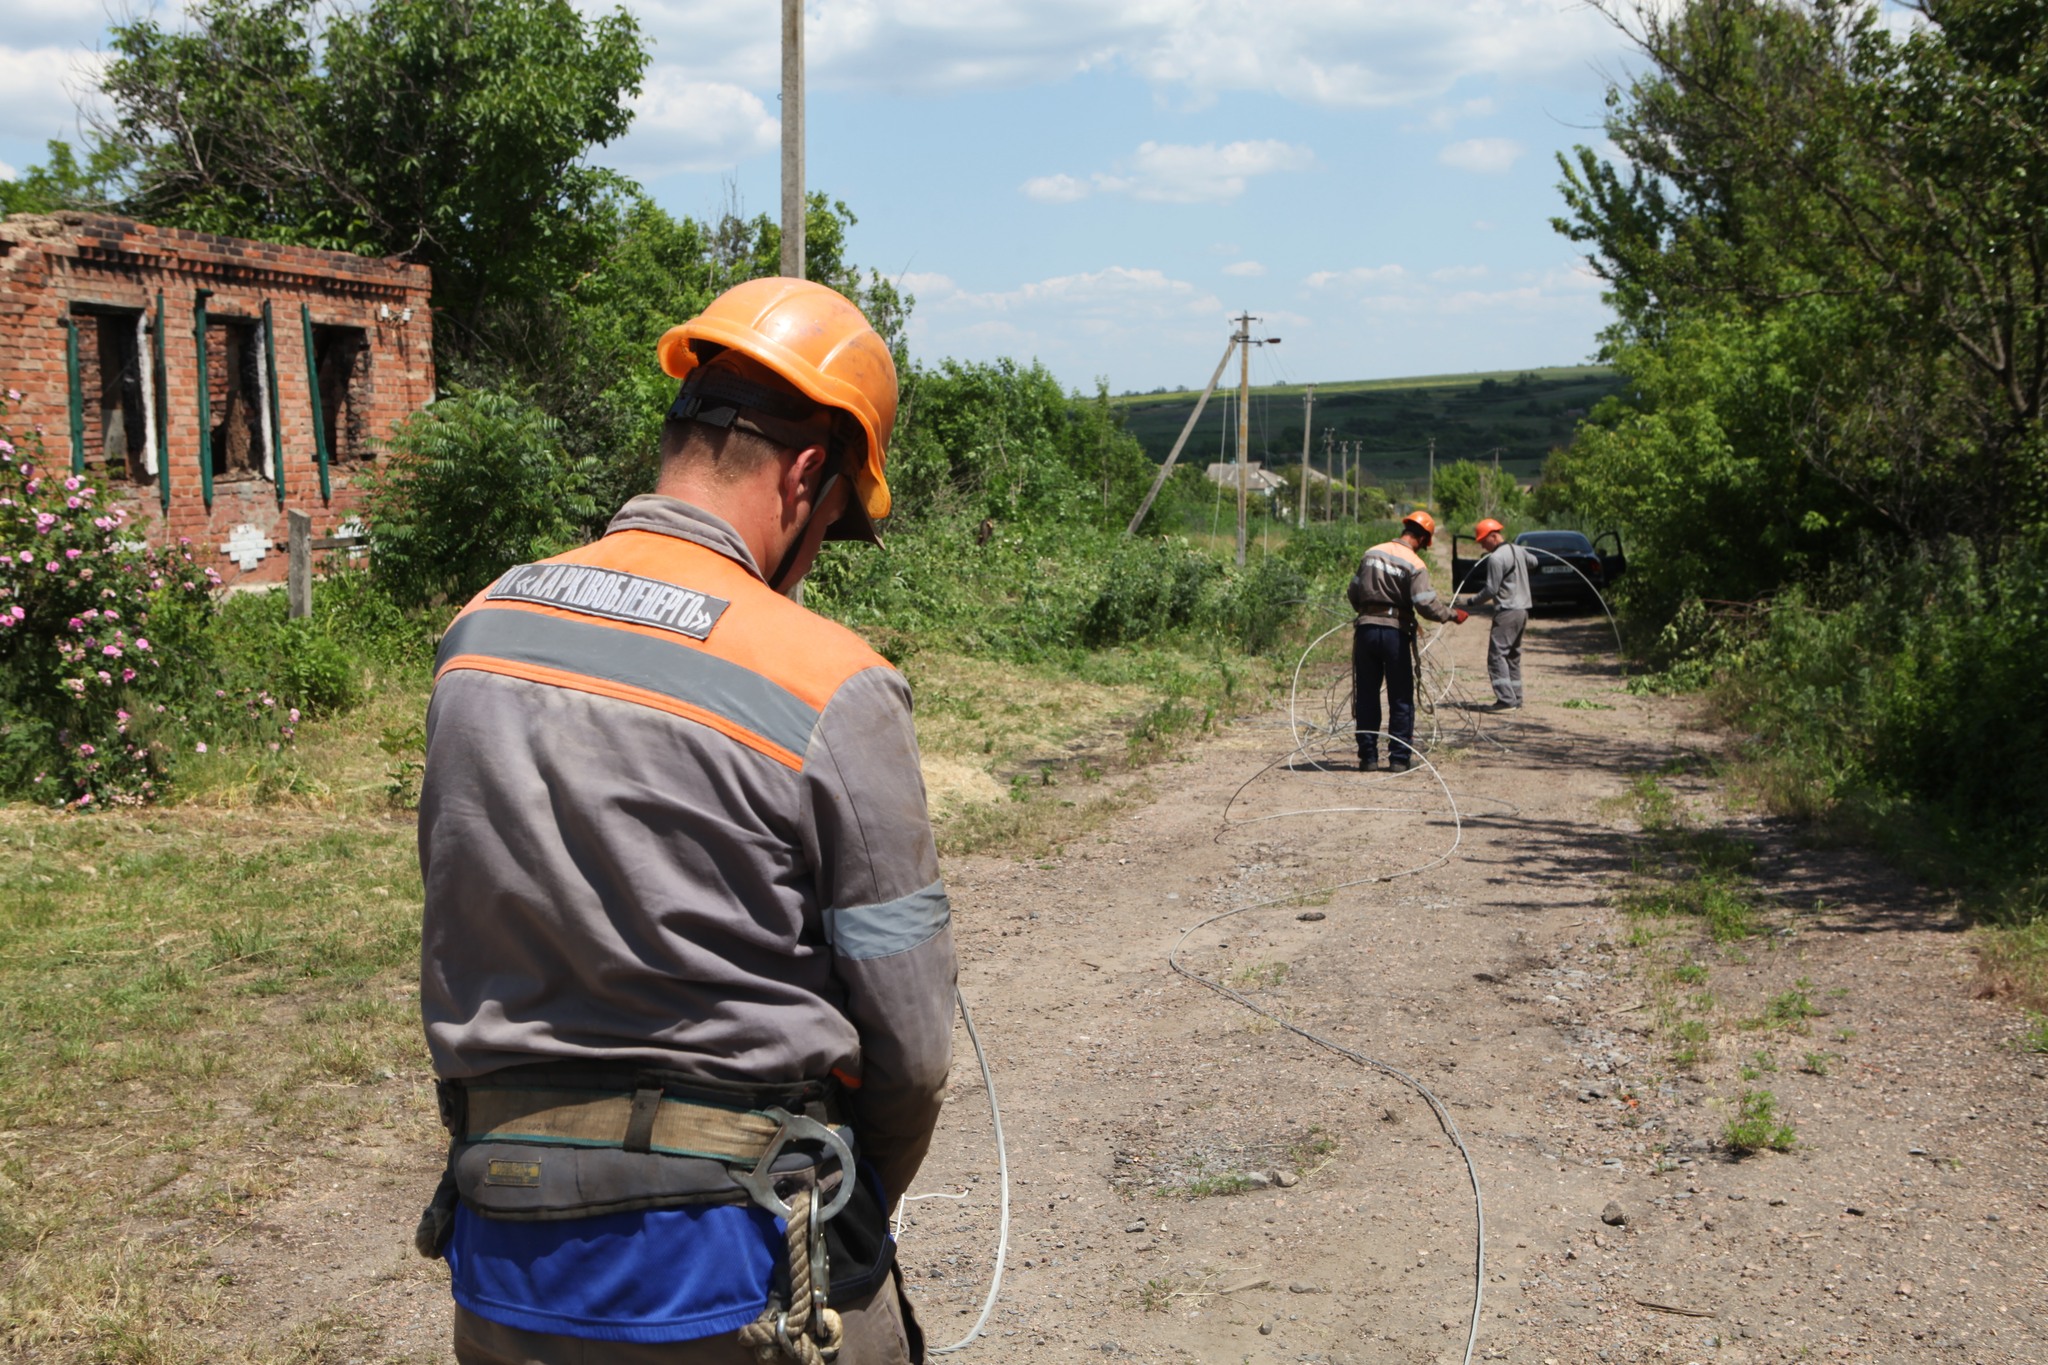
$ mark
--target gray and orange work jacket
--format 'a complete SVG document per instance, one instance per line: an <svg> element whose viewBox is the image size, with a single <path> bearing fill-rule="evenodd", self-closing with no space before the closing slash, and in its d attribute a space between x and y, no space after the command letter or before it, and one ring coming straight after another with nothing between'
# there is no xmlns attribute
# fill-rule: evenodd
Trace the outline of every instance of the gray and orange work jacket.
<svg viewBox="0 0 2048 1365"><path fill-rule="evenodd" d="M1431 583L1428 567L1420 555L1399 538L1378 545L1367 551L1348 587L1348 599L1357 615L1356 624L1397 628L1411 626L1417 613L1439 623L1453 620L1456 611L1450 604L1440 601Z"/></svg>
<svg viewBox="0 0 2048 1365"><path fill-rule="evenodd" d="M530 1063L631 1063L721 1082L776 1084L840 1078L861 1148L891 1193L900 1196L928 1149L950 1063L955 959L904 679L851 632L774 592L729 524L679 500L651 495L629 501L599 541L544 562L512 569L470 603L442 640L429 714L418 840L425 889L421 989L424 1026L437 1074L462 1081Z"/></svg>

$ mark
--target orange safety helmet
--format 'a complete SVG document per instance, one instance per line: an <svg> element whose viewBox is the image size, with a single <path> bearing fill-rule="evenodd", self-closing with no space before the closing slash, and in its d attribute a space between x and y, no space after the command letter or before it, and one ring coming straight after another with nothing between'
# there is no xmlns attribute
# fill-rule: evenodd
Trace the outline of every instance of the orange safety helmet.
<svg viewBox="0 0 2048 1365"><path fill-rule="evenodd" d="M850 415L864 438L864 450L848 450L845 471L853 486L853 507L869 523L862 538L873 539L872 523L889 515L892 497L884 473L887 447L898 411L897 375L890 349L855 304L821 284L789 277L767 277L744 282L719 295L698 317L670 329L657 344L663 371L680 381L722 349L732 349L760 363L816 403Z"/></svg>
<svg viewBox="0 0 2048 1365"><path fill-rule="evenodd" d="M1423 533L1425 548L1432 543L1436 529L1436 524L1433 518L1426 510L1414 509L1403 518L1403 527L1414 526Z"/></svg>
<svg viewBox="0 0 2048 1365"><path fill-rule="evenodd" d="M1473 534L1474 539L1483 542L1487 536L1496 533L1504 533L1504 525L1500 521L1490 518L1479 521L1474 529Z"/></svg>

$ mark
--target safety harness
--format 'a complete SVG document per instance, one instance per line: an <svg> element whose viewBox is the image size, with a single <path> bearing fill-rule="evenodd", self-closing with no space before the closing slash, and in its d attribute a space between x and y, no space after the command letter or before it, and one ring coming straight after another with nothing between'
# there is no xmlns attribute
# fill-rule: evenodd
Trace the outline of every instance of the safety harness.
<svg viewBox="0 0 2048 1365"><path fill-rule="evenodd" d="M447 1170L414 1235L420 1255L438 1259L446 1249L458 1203L487 1219L545 1221L699 1204L754 1203L784 1222L787 1237L785 1264L762 1315L738 1333L759 1361L818 1365L837 1356L844 1330L831 1302L851 1303L878 1286L893 1270L893 1246L878 1193L857 1174L853 1131L839 1120L838 1088L832 1083L768 1086L721 1083L630 1065L543 1063L437 1084L441 1121L451 1134Z"/></svg>

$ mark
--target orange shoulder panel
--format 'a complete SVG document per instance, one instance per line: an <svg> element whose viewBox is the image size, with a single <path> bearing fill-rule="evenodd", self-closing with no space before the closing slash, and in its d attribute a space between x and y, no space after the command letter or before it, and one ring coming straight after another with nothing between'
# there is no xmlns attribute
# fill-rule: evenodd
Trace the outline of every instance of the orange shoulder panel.
<svg viewBox="0 0 2048 1365"><path fill-rule="evenodd" d="M844 681L867 668L891 666L852 631L777 594L735 561L696 543L653 531L622 530L543 562L584 564L617 570L693 589L731 603L703 643L656 628L607 619L603 624L699 649L768 678L820 711ZM576 619L594 619L569 610L522 602L517 608ZM474 610L484 600L481 593L464 611Z"/></svg>

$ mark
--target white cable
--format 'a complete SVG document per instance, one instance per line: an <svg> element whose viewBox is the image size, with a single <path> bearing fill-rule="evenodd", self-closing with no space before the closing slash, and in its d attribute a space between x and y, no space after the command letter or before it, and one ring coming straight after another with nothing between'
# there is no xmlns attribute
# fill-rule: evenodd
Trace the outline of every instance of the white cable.
<svg viewBox="0 0 2048 1365"><path fill-rule="evenodd" d="M967 1034L976 1054L989 1104L999 1168L1000 1208L997 1251L989 1289L978 1317L968 1333L957 1342L947 1346L928 1348L928 1354L951 1354L963 1350L980 1336L997 1300L1007 1255L1010 1231L1010 1186L1006 1147L996 1093L988 1060L963 993L956 984L956 1000Z"/></svg>
<svg viewBox="0 0 2048 1365"><path fill-rule="evenodd" d="M1447 1107L1419 1080L1394 1065L1349 1048L1303 1028L1269 1010L1233 988L1191 970L1180 962L1180 953L1190 937L1203 928L1233 916L1332 893L1351 886L1391 881L1425 872L1448 863L1462 843L1462 817L1456 801L1438 768L1419 752L1411 751L1411 761L1421 763L1438 783L1451 810L1455 831L1451 847L1427 862L1394 872L1339 882L1320 889L1295 892L1219 912L1187 928L1168 955L1169 967L1176 973L1219 994L1304 1039L1406 1085L1422 1097L1464 1160L1475 1201L1476 1241L1473 1302L1464 1357L1465 1365L1470 1365L1482 1310L1485 1267L1485 1224L1482 1193L1476 1164ZM1262 770L1252 780L1301 752L1301 747ZM1378 732L1392 744L1394 739L1386 732Z"/></svg>

